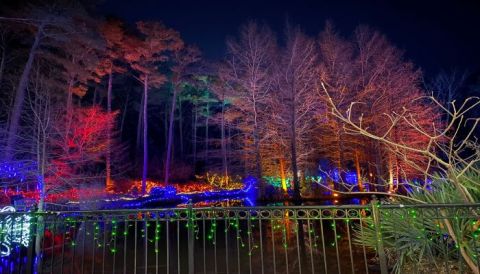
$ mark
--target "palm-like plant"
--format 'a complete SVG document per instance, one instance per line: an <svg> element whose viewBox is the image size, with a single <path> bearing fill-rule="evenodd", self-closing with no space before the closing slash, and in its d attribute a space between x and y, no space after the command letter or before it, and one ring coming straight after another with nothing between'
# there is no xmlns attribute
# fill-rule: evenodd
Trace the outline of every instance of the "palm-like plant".
<svg viewBox="0 0 480 274"><path fill-rule="evenodd" d="M404 207L384 207L379 210L381 236L389 264L393 269L395 273L407 273L411 267L419 267L425 269L436 269L438 274L447 268L452 268L453 264L462 264L459 246L463 249L468 257L476 262L480 243L478 236L480 232L480 222L477 218L478 214L473 209L466 207L446 207L438 208L426 207L416 204L417 208L411 207L413 200L423 202L427 204L458 204L462 202L462 197L457 188L445 180L438 179L432 182L428 189L419 187L411 190L405 198L398 197L394 200L388 200L392 203L404 205ZM355 243L376 249L378 243L377 232L371 217L355 228ZM465 173L461 178L462 184L469 195L480 202L480 192L471 182L480 181L480 175L475 173Z"/></svg>

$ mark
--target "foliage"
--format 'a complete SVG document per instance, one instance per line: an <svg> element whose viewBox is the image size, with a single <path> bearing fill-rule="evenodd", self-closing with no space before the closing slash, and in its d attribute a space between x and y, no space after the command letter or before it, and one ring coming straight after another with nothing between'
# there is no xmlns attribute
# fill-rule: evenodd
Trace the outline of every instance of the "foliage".
<svg viewBox="0 0 480 274"><path fill-rule="evenodd" d="M478 218L467 208L461 209L448 209L440 211L434 208L423 208L418 203L435 204L462 204L462 195L455 186L443 178L432 182L427 188L419 187L411 189L406 197L400 197L390 201L394 204L405 204L405 209L392 209L380 207L380 227L383 244L389 259L389 263L394 269L396 273L403 273L407 268L420 266L439 269L445 267L445 262L449 265L461 259L458 255L458 247L463 246L470 258L475 259L477 247L480 243L478 238L480 234ZM372 218L365 218L363 223L355 228L355 242L376 250L378 241L376 229ZM469 173L462 176L465 186L473 197L479 201L480 191L469 182L480 179L479 174ZM409 208L408 205L417 205L418 208ZM450 225L452 230L447 229ZM471 216L469 219L464 216Z"/></svg>
<svg viewBox="0 0 480 274"><path fill-rule="evenodd" d="M49 146L53 154L50 160L50 167L44 182L47 184L47 192L51 191L55 192L62 188L76 186L82 183L94 180L98 175L95 167L102 163L107 151L106 148L109 141L108 134L112 129L117 113L107 113L97 106L86 108L75 108L73 114L71 126L66 126L63 119L58 119L56 127L56 134L50 140Z"/></svg>

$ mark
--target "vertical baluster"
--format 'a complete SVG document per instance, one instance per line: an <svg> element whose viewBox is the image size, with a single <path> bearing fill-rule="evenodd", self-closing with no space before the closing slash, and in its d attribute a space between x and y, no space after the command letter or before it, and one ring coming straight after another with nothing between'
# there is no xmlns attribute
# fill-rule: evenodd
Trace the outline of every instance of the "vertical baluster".
<svg viewBox="0 0 480 274"><path fill-rule="evenodd" d="M341 274L341 266L339 253L338 244L337 237L338 239L337 233L336 216L334 216L333 219L332 223L332 227L334 231L334 243L333 243L335 247L336 256L337 264L337 273ZM336 213L337 212L333 213L336 214Z"/></svg>
<svg viewBox="0 0 480 274"><path fill-rule="evenodd" d="M73 217L72 220L73 226L73 230L71 224L69 228L69 233L71 242L70 246L72 255L71 262L71 273L74 273L75 269L74 267L75 265L76 246L76 241L75 243L76 237L76 233L77 229L76 227L77 225L76 217Z"/></svg>
<svg viewBox="0 0 480 274"><path fill-rule="evenodd" d="M158 217L159 219L159 212L157 212L155 218L155 273L158 274L159 268L158 270L159 262L159 257L158 259L159 253L159 248L158 244L160 232L160 227Z"/></svg>
<svg viewBox="0 0 480 274"><path fill-rule="evenodd" d="M95 261L96 256L97 242L99 241L98 236L97 237L99 231L98 230L99 225L98 222L98 214L96 217L95 215L94 230L92 237L93 238L92 251L92 269L91 273L95 273Z"/></svg>
<svg viewBox="0 0 480 274"><path fill-rule="evenodd" d="M327 255L326 250L324 233L323 220L323 210L320 209L319 221L320 225L320 231L322 246L322 250L324 265L324 272L326 273L330 273L328 272L327 261Z"/></svg>
<svg viewBox="0 0 480 274"><path fill-rule="evenodd" d="M272 244L272 250L273 268L274 274L276 273L276 266L277 266L276 262L275 245L275 240L274 231L275 227L274 224L273 219L270 219L271 230ZM273 217L271 214L271 218ZM272 212L271 213L272 215Z"/></svg>
<svg viewBox="0 0 480 274"><path fill-rule="evenodd" d="M314 247L312 243L312 230L311 226L309 213L307 213L307 228L309 240L310 257L311 265L311 272L314 273L315 273L314 263L313 254L313 249Z"/></svg>
<svg viewBox="0 0 480 274"><path fill-rule="evenodd" d="M177 226L177 232L176 230L177 238L177 273L179 273L181 272L180 259L180 222L179 217L181 216L176 216L177 220L176 222Z"/></svg>
<svg viewBox="0 0 480 274"><path fill-rule="evenodd" d="M286 273L289 273L289 269L288 252L288 248L287 229L287 222L289 222L289 219L284 217L283 221L282 236L282 242L285 255L285 261L286 269ZM287 213L288 215L288 212Z"/></svg>
<svg viewBox="0 0 480 274"><path fill-rule="evenodd" d="M214 221L212 225L213 229L213 238L214 256L214 267L215 273L218 273L217 256L217 230L216 215L214 218Z"/></svg>
<svg viewBox="0 0 480 274"><path fill-rule="evenodd" d="M138 273L137 272L137 247L138 229L138 220L139 216L137 213L136 216L134 220L134 256L133 269L134 267L134 274Z"/></svg>
<svg viewBox="0 0 480 274"><path fill-rule="evenodd" d="M228 274L229 272L229 257L228 240L228 224L229 226L228 214L230 213L229 210L226 214L224 221L225 230L224 228L225 246L225 251L226 273Z"/></svg>
<svg viewBox="0 0 480 274"><path fill-rule="evenodd" d="M54 266L55 250L55 245L54 238L55 240L55 235L57 232L57 215L53 215L54 221L52 228L51 235L52 235L51 242L51 249L50 268L50 273L53 274L54 270ZM43 242L43 247L45 247L45 236ZM42 252L41 251L40 256L43 256ZM40 265L42 265L42 262L40 262ZM42 270L42 267L40 267L40 270ZM43 259L38 259L41 260Z"/></svg>
<svg viewBox="0 0 480 274"><path fill-rule="evenodd" d="M204 274L206 274L206 241L205 237L206 227L205 221L206 223L205 217L206 219L205 215L207 213L202 214L202 230L203 252L203 270Z"/></svg>
<svg viewBox="0 0 480 274"><path fill-rule="evenodd" d="M348 242L350 259L351 267L352 274L356 273L355 272L353 257L352 248L351 238L350 227L349 210L345 210L347 218L345 221L345 223L347 231L347 238Z"/></svg>
<svg viewBox="0 0 480 274"><path fill-rule="evenodd" d="M248 213L246 214L247 222L247 227L248 245L249 269L249 273L252 273L252 259L251 255L252 249L251 230L251 225L250 214Z"/></svg>
<svg viewBox="0 0 480 274"><path fill-rule="evenodd" d="M87 215L84 215L83 218L83 228L84 226L82 233L83 231L82 242L82 248L81 265L81 272L82 274L84 273L84 269L85 251L85 246L88 224L87 220Z"/></svg>
<svg viewBox="0 0 480 274"><path fill-rule="evenodd" d="M108 218L106 215L107 214L102 214L101 216L103 223L103 234L102 253L102 274L106 273L105 272L106 253L107 234L107 228L108 222L107 224Z"/></svg>
<svg viewBox="0 0 480 274"><path fill-rule="evenodd" d="M128 215L124 216L125 220L124 221L124 225L123 238L124 242L123 249L124 249L123 254L123 274L126 274L127 272L126 264L127 260L127 244L128 240L129 228Z"/></svg>
<svg viewBox="0 0 480 274"><path fill-rule="evenodd" d="M21 273L23 268L29 265L22 264L22 260L23 248L21 243L18 243L18 251L19 249L18 256L18 260L17 258L18 266L18 273ZM20 242L23 238L24 234L23 230L24 222L24 218L26 215L26 213L21 213L23 214L19 215L18 216L20 220L20 235L15 235L20 237Z"/></svg>
<svg viewBox="0 0 480 274"><path fill-rule="evenodd" d="M304 230L302 229L304 228L299 226L303 223L299 220L298 219L298 208L297 208L293 210L295 224L295 228L297 251L297 257L299 269L299 273L301 274L302 272L302 258L300 253L300 239L299 234L301 233L300 230L300 229ZM303 245L306 243L302 242L301 244Z"/></svg>
<svg viewBox="0 0 480 274"><path fill-rule="evenodd" d="M113 237L113 248L110 248L113 258L112 259L112 274L115 274L116 263L117 245L117 224L118 220L117 220L114 215L113 218L111 222L112 224L112 228L111 237Z"/></svg>
<svg viewBox="0 0 480 274"><path fill-rule="evenodd" d="M149 213L145 211L144 216L144 257L144 273L147 274L148 274L148 232L149 222L148 224Z"/></svg>
<svg viewBox="0 0 480 274"><path fill-rule="evenodd" d="M63 229L65 231L62 231L62 243L61 258L60 273L63 274L64 259L65 249L65 236L66 222L64 218L62 219Z"/></svg>
<svg viewBox="0 0 480 274"><path fill-rule="evenodd" d="M360 211L358 212L359 216L359 220L360 224L359 226L361 238L364 238L364 229L363 212L367 213L368 208L364 211ZM362 250L364 262L365 270L367 274L369 273L369 271L367 257L365 244L362 244Z"/></svg>
<svg viewBox="0 0 480 274"><path fill-rule="evenodd" d="M166 259L166 268L167 274L171 273L170 272L170 236L169 232L170 226L170 215L165 212L165 217L166 235L166 248L167 252Z"/></svg>
<svg viewBox="0 0 480 274"><path fill-rule="evenodd" d="M241 269L240 252L240 231L238 216L238 212L235 212L235 222L236 234L237 252L237 269L239 274L241 273Z"/></svg>
<svg viewBox="0 0 480 274"><path fill-rule="evenodd" d="M263 236L262 219L261 212L259 211L257 211L258 217L259 235L260 254L261 264L261 273L264 274L265 270L264 267L264 263L263 244Z"/></svg>
<svg viewBox="0 0 480 274"><path fill-rule="evenodd" d="M195 251L194 244L194 217L192 201L190 200L189 200L187 216L187 233L188 233L187 237L188 245L187 243L188 251L188 273L190 274L194 274L195 270L194 261L194 255Z"/></svg>

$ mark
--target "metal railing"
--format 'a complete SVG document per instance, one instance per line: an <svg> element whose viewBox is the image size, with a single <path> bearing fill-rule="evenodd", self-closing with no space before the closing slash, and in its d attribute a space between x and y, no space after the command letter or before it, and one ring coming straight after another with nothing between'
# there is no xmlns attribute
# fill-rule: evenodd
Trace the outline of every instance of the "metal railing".
<svg viewBox="0 0 480 274"><path fill-rule="evenodd" d="M390 216L414 220L416 226L433 218L454 220L477 221L480 205L431 205L417 206L383 205L372 203L367 205L349 206L256 207L228 208L185 208L125 210L31 213L5 212L0 214L0 273L215 273L392 273L392 262L399 259L392 257L391 235L384 235ZM435 253L441 263L427 262L429 273L469 273L469 269L462 258L458 246L443 238L444 248L450 252ZM375 230L374 246L362 244L357 237ZM408 267L401 273L424 273L421 267L415 265L410 271ZM432 235L434 228L425 225L426 235Z"/></svg>

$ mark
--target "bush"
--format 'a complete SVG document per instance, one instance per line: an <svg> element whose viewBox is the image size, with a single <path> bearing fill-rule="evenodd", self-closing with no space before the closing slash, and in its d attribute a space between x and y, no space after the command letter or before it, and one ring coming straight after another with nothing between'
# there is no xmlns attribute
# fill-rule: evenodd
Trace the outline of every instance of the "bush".
<svg viewBox="0 0 480 274"><path fill-rule="evenodd" d="M480 233L480 221L476 217L476 213L472 213L469 208L450 208L440 210L436 208L408 207L408 205L433 204L459 204L463 201L457 188L446 179L440 178L432 182L428 189L419 187L411 190L407 196L389 200L391 203L407 205L405 208L386 208L379 210L382 238L389 265L393 268L396 273L405 273L414 266L421 267L425 269L437 269L437 273L446 266L450 268L453 264L457 265L461 258L459 248L464 249L466 255L476 262L476 247L480 246L480 242L477 237ZM377 249L377 236L373 220L369 218L355 228L355 242L373 249ZM462 184L471 196L478 200L480 191L474 186L475 182L479 182L479 176L475 174L466 174L462 177Z"/></svg>

